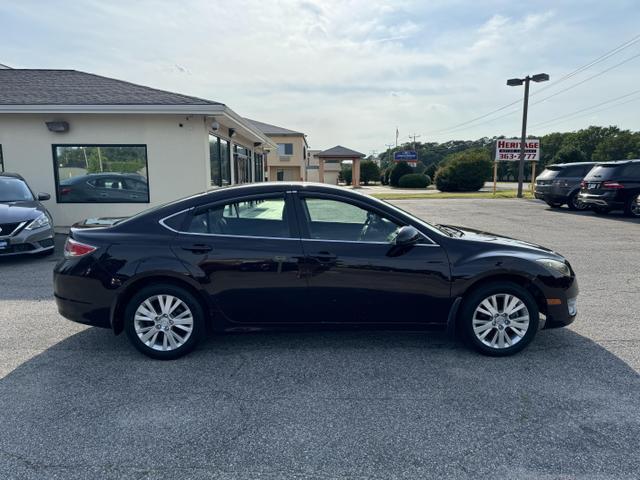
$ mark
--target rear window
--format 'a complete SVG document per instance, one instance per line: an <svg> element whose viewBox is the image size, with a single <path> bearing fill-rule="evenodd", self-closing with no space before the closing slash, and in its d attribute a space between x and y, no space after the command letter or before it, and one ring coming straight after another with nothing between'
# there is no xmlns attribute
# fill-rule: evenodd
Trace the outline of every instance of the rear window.
<svg viewBox="0 0 640 480"><path fill-rule="evenodd" d="M544 180L549 180L555 178L559 175L562 170L562 167L552 166L548 166L537 178L537 179Z"/></svg>
<svg viewBox="0 0 640 480"><path fill-rule="evenodd" d="M620 173L620 169L621 165L617 164L613 164L609 165L605 164L597 165L588 173L584 180L606 180L611 179L615 177Z"/></svg>

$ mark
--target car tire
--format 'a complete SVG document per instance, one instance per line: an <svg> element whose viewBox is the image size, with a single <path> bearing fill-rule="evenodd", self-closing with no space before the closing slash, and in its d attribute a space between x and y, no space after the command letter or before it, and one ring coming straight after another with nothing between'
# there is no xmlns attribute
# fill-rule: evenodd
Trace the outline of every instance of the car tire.
<svg viewBox="0 0 640 480"><path fill-rule="evenodd" d="M554 202L547 201L546 203L552 208L561 208L563 204L562 203Z"/></svg>
<svg viewBox="0 0 640 480"><path fill-rule="evenodd" d="M583 202L579 198L579 191L575 191L569 198L567 204L570 210L577 211L584 211L588 209L589 205Z"/></svg>
<svg viewBox="0 0 640 480"><path fill-rule="evenodd" d="M188 290L172 284L158 284L143 288L130 299L125 307L124 328L127 335L134 347L142 353L154 359L167 360L176 359L192 351L205 332L205 321L204 312L199 302Z"/></svg>
<svg viewBox="0 0 640 480"><path fill-rule="evenodd" d="M594 206L592 209L596 214L603 215L609 214L611 210L609 207L598 206Z"/></svg>
<svg viewBox="0 0 640 480"><path fill-rule="evenodd" d="M518 284L507 282L495 282L480 287L472 291L463 300L461 307L459 319L459 325L463 338L467 344L482 354L490 356L507 356L515 354L525 348L535 336L539 328L539 309L535 300L529 292Z"/></svg>
<svg viewBox="0 0 640 480"><path fill-rule="evenodd" d="M625 206L624 213L628 216L634 218L640 218L640 194L631 197L627 202Z"/></svg>

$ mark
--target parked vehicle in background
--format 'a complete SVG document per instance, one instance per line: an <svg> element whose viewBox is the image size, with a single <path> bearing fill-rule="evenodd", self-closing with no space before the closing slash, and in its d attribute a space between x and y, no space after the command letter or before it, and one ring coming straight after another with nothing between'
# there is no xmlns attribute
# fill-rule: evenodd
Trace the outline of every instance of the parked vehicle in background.
<svg viewBox="0 0 640 480"><path fill-rule="evenodd" d="M580 198L585 204L591 205L595 213L606 214L613 210L623 210L626 215L633 217L640 218L640 160L636 159L597 164L583 180Z"/></svg>
<svg viewBox="0 0 640 480"><path fill-rule="evenodd" d="M545 201L551 208L558 208L565 204L572 210L585 210L590 206L582 202L579 197L581 182L588 173L596 164L595 162L581 162L579 163L572 163L548 165L542 173L536 178L535 189L535 198Z"/></svg>
<svg viewBox="0 0 640 480"><path fill-rule="evenodd" d="M50 200L50 195L46 193L34 194L20 174L0 173L0 257L21 254L49 254L54 252L54 236L53 223L50 215L46 209L40 202Z"/></svg>
<svg viewBox="0 0 640 480"><path fill-rule="evenodd" d="M60 181L58 196L59 202L104 202L108 203L129 202L149 202L149 192L146 178L136 173L96 173L73 177Z"/></svg>
<svg viewBox="0 0 640 480"><path fill-rule="evenodd" d="M487 355L506 356L522 350L542 327L562 327L576 319L577 279L566 258L546 248L497 235L454 226L429 224L381 200L333 186L278 182L223 188L156 208L104 228L72 229L65 246L65 257L54 268L54 292L60 314L72 320L125 332L135 347L148 356L163 359L177 358L191 350L210 325L216 331L229 331L300 327L419 328L439 327L461 334L473 348Z"/></svg>

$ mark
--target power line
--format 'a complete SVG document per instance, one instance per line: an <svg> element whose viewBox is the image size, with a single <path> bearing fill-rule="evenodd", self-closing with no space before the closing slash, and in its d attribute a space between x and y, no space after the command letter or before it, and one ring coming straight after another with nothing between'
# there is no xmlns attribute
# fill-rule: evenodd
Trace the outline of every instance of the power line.
<svg viewBox="0 0 640 480"><path fill-rule="evenodd" d="M556 117L552 119L547 120L531 125L533 127L540 126L549 123L554 123L555 121L581 113L585 111L600 107L600 106L620 100L636 94L640 93L640 89L628 93L617 97L594 105L577 110L573 112Z"/></svg>
<svg viewBox="0 0 640 480"><path fill-rule="evenodd" d="M543 87L530 95L532 96L539 94L547 89L555 87L557 84L569 79L582 72L639 42L640 42L640 33L629 40L626 41L591 61L581 66L557 80L553 84ZM427 135L449 132L454 132L462 127L495 114L521 102L519 98L518 100L502 106L485 114L455 125L439 130L428 132ZM637 56L634 56L581 82L534 103L538 103L577 86L631 60ZM508 114L495 119L503 118L514 113L507 113ZM475 126L483 125L489 122L483 122Z"/></svg>

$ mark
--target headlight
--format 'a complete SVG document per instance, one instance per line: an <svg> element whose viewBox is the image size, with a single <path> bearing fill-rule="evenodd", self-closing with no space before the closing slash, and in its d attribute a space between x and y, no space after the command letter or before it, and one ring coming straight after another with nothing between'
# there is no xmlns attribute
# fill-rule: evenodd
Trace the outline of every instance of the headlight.
<svg viewBox="0 0 640 480"><path fill-rule="evenodd" d="M544 258L536 260L536 261L555 273L559 273L563 276L570 276L571 274L570 268L563 262L553 259L548 259Z"/></svg>
<svg viewBox="0 0 640 480"><path fill-rule="evenodd" d="M30 224L25 227L26 230L32 230L37 229L43 227L48 227L51 225L49 217L45 214L43 212L40 216L33 220Z"/></svg>

